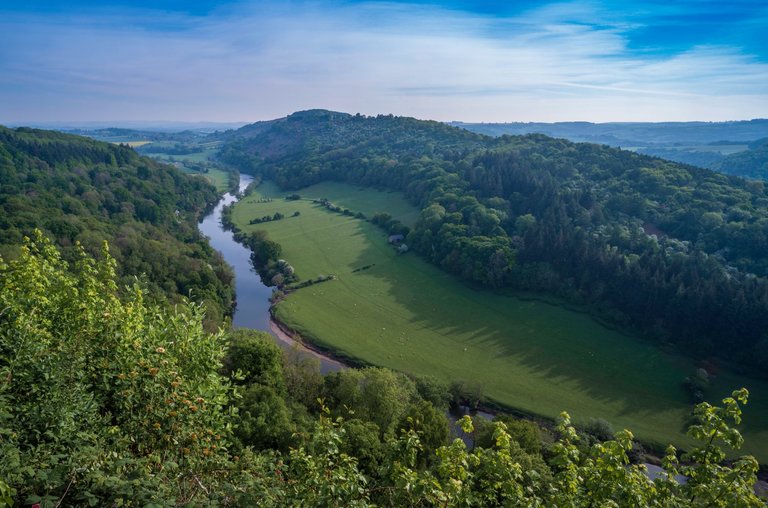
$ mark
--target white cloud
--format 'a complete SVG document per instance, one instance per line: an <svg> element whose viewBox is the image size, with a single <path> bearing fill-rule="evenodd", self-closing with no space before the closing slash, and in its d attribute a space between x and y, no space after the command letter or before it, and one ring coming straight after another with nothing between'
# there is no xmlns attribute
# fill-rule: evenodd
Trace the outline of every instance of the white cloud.
<svg viewBox="0 0 768 508"><path fill-rule="evenodd" d="M381 3L321 8L319 4L295 3L289 4L258 4L204 18L167 15L161 18L149 11L52 20L10 18L0 22L0 76L0 121L39 120L253 120L282 116L298 109L318 107L370 114L391 113L442 120L488 121L635 120L718 120L768 116L768 66L730 47L704 46L666 57L633 53L627 49L626 31L635 25L590 3L556 4L502 20L437 8Z"/></svg>

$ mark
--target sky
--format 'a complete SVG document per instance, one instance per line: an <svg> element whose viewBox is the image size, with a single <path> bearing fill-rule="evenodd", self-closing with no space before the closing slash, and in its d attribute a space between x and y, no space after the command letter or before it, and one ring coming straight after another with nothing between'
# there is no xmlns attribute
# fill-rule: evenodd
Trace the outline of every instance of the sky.
<svg viewBox="0 0 768 508"><path fill-rule="evenodd" d="M391 114L444 121L490 122L565 121L720 121L768 117L768 1L758 0L527 1L415 1L131 0L1 0L0 5L0 124L102 121L180 121L249 122L281 117L299 110L319 108L370 115Z"/></svg>

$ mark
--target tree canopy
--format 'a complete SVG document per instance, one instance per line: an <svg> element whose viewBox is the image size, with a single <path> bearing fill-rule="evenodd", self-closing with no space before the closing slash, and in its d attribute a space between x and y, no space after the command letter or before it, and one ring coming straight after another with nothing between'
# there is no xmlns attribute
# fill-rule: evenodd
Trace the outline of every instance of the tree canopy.
<svg viewBox="0 0 768 508"><path fill-rule="evenodd" d="M199 234L196 221L203 212L219 199L216 190L201 178L188 177L171 166L157 163L139 155L131 148L55 132L24 128L12 129L0 127L0 253L13 257L24 235L30 236L37 227L62 247L65 260L76 257L74 245L78 241L91 254L99 256L104 239L109 241L111 255L118 260L118 269L124 283L130 283L133 276L141 276L154 295L176 301L183 295L206 304L208 321L211 327L217 326L231 312L233 297L231 269Z"/></svg>
<svg viewBox="0 0 768 508"><path fill-rule="evenodd" d="M422 210L421 218L405 239L409 247L433 263L475 285L550 293L589 308L595 315L664 343L674 343L684 353L701 358L717 356L752 367L755 373L764 374L768 359L768 195L762 183L604 146L566 141L539 135L488 137L434 122L389 116L368 117L316 110L298 113L270 123L247 126L230 134L221 156L244 170L272 179L288 190L328 180L400 190Z"/></svg>
<svg viewBox="0 0 768 508"><path fill-rule="evenodd" d="M440 421L444 414L418 395L417 382L379 368L349 372L327 378L316 388L327 396L313 407L304 406L291 395L298 393L295 381L282 384L276 374L281 370L273 351L258 336L211 334L203 330L201 306L185 302L173 308L152 303L138 284L128 292L119 292L116 267L106 245L98 262L76 245L72 265L63 260L60 251L38 231L11 261L0 260L0 455L0 506L39 504L43 506L371 506L624 506L641 507L728 506L759 507L767 504L752 491L758 464L751 456L727 462L724 448L740 447L741 406L747 402L747 390L737 390L719 406L698 404L689 434L701 444L681 456L670 446L664 460L665 473L651 481L642 467L629 462L632 434L624 429L605 442L584 443L566 414L561 415L554 442L540 451L531 441L531 433L494 422L492 444L470 450L460 438L446 444ZM234 356L247 350L257 369L232 371ZM468 415L459 421L467 433L475 431ZM688 482L677 483L675 474L686 475ZM280 424L296 430L288 436Z"/></svg>

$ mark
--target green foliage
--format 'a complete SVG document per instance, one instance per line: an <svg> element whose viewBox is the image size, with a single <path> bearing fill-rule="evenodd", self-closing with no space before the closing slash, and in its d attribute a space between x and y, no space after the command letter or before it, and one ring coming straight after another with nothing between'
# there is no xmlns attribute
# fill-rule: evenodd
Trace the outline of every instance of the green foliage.
<svg viewBox="0 0 768 508"><path fill-rule="evenodd" d="M532 455L538 455L541 451L541 446L542 438L540 429L538 425L531 421L514 417L509 415L499 414L494 417L493 422L483 422L479 419L475 432L475 447L489 448L492 447L494 442L495 422L502 422L505 426L506 432L510 435L510 439L518 444L523 450Z"/></svg>
<svg viewBox="0 0 768 508"><path fill-rule="evenodd" d="M270 387L282 394L285 390L285 382L283 376L283 353L270 334L260 331L240 328L228 332L229 346L223 361L223 373L239 384L252 384L256 383Z"/></svg>
<svg viewBox="0 0 768 508"><path fill-rule="evenodd" d="M407 246L438 266L474 284L492 288L511 288L546 292L575 302L621 327L636 329L665 342L677 343L681 351L693 356L719 355L765 372L764 331L768 326L768 195L761 184L604 146L572 143L540 135L487 137L435 123L389 116L363 117L325 111L301 112L271 123L247 126L233 134L221 153L233 163L247 163L250 171L273 179L287 190L330 181L401 190L423 213L408 235Z"/></svg>
<svg viewBox="0 0 768 508"><path fill-rule="evenodd" d="M233 220L247 232L258 226L247 226L249 217L300 208L301 217L264 226L270 238L283 247L283 255L303 282L287 285L288 294L274 307L275 316L311 343L351 358L409 373L435 376L440 382L462 379L494 403L554 419L564 407L581 421L591 416L605 418L618 428L631 428L641 440L688 445L683 431L692 406L681 387L681 381L697 368L694 363L658 350L650 341L637 340L592 320L587 314L564 305L562 301L494 293L469 287L416 256L396 256L385 235L370 223L330 213L306 200L288 203L269 181L234 207ZM751 409L754 424L747 430L749 451L761 458L768 452L762 423L768 414L768 403L759 398ZM401 195L331 183L323 184L318 191L332 196L354 191L358 202L378 203ZM722 370L712 381L707 395L716 396L739 384L759 391L764 383ZM308 284L317 274L336 274L323 284ZM317 392L304 400L314 408ZM272 196L272 202L258 202Z"/></svg>
<svg viewBox="0 0 768 508"><path fill-rule="evenodd" d="M418 399L414 383L407 376L385 369L372 367L358 370L349 369L329 374L325 379L325 391L327 403L342 415L346 412L364 420L375 423L383 435L393 435L399 422L408 409L409 404Z"/></svg>
<svg viewBox="0 0 768 508"><path fill-rule="evenodd" d="M296 349L294 349L284 354L283 373L287 391L291 399L296 401L308 408L316 409L317 400L321 397L324 384L324 379L320 371L320 361L316 358Z"/></svg>
<svg viewBox="0 0 768 508"><path fill-rule="evenodd" d="M15 490L14 498L23 503L107 504L129 502L140 504L191 500L207 489L200 482L226 453L230 422L225 408L228 389L217 374L223 349L222 336L206 334L202 328L201 307L184 305L168 311L146 304L145 293L137 286L131 288L123 302L118 296L114 261L106 249L97 263L79 247L74 265L69 266L39 231L33 241L26 242L16 260L0 263L0 396L0 445L6 458L0 465L0 474Z"/></svg>
<svg viewBox="0 0 768 508"><path fill-rule="evenodd" d="M424 376L415 376L414 381L418 392L421 398L432 403L433 407L443 410L447 410L451 399L451 394L449 390L448 384L432 376L422 375Z"/></svg>
<svg viewBox="0 0 768 508"><path fill-rule="evenodd" d="M13 506L13 497L14 492L8 484L1 480L0 481L0 508L9 508Z"/></svg>
<svg viewBox="0 0 768 508"><path fill-rule="evenodd" d="M451 383L449 390L451 395L451 407L456 408L464 406L472 410L477 410L483 399L483 386L476 382L467 382L462 380L458 380Z"/></svg>
<svg viewBox="0 0 768 508"><path fill-rule="evenodd" d="M756 497L752 489L756 480L757 464L752 456L742 457L729 466L722 465L726 453L716 444L721 441L731 448L738 449L742 442L739 432L729 425L740 423L741 411L739 402L746 403L747 391L743 388L724 400L724 407L714 407L704 402L697 406L695 412L702 424L692 426L688 431L700 444L689 452L687 458L692 462L680 468L674 447L669 447L664 463L666 473L652 483L645 477L642 467L630 465L627 453L632 448L632 434L626 430L617 433L613 440L595 444L586 452L581 452L575 444L578 438L567 414L563 413L558 429L562 437L552 446L555 456L552 462L555 467L555 505L642 506L765 506L767 502ZM681 484L673 478L678 474L684 475L688 480Z"/></svg>
<svg viewBox="0 0 768 508"><path fill-rule="evenodd" d="M615 434L613 427L609 422L601 418L590 418L581 425L577 425L577 429L589 440L595 440L599 442L609 441Z"/></svg>
<svg viewBox="0 0 768 508"><path fill-rule="evenodd" d="M563 414L548 465L538 453L521 448L502 422L494 422L493 446L469 451L460 439L444 445L444 417L428 402L420 399L410 378L379 368L331 375L325 388L338 403L352 403L334 410L356 415L346 421L322 403L318 420L287 452L238 448L236 456L228 445L235 425L257 446L279 446L290 428L288 402L273 387L255 382L245 388L239 402L244 414L226 409L231 402L231 389L219 374L226 344L223 334L205 334L199 306L181 305L172 311L146 302L144 292L136 286L120 299L114 261L106 253L96 262L80 249L75 264L69 267L55 247L38 232L34 241L26 242L15 261L0 261L0 482L1 505L144 506L564 506L723 506L765 507L752 491L758 463L750 456L726 464L722 444L738 449L743 439L732 424L739 424L747 390L736 391L718 407L703 403L696 407L698 422L688 431L701 445L690 450L681 465L672 447L663 462L667 473L651 483L640 466L630 464L627 453L632 447L632 434L625 429L607 441L582 447L567 414ZM261 337L240 334L232 343L257 359ZM466 432L473 432L473 421L467 416L458 422ZM394 418L402 424L400 432L388 431ZM680 485L672 477L683 473L689 481Z"/></svg>
<svg viewBox="0 0 768 508"><path fill-rule="evenodd" d="M416 432L419 436L421 446L417 460L417 463L423 466L431 462L437 450L446 444L450 433L448 421L444 412L436 408L430 401L420 400L409 405L401 418L399 426L401 431L409 431Z"/></svg>
<svg viewBox="0 0 768 508"><path fill-rule="evenodd" d="M341 451L356 458L360 469L368 478L378 475L380 470L384 465L387 449L386 442L381 440L379 427L375 423L357 418L353 418L343 421L342 426L344 433L344 438L341 444Z"/></svg>
<svg viewBox="0 0 768 508"><path fill-rule="evenodd" d="M233 295L231 270L199 234L196 221L203 211L218 200L217 191L203 180L186 177L176 169L139 156L130 148L54 132L21 128L12 130L0 127L0 246L17 246L38 227L61 247L64 259L75 261L78 255L74 244L79 241L91 255L100 255L103 241L110 241L110 253L118 262L118 270L122 284L130 284L134 276L145 275L145 283L152 291L154 298L168 298L174 303L185 297L206 305L208 329L216 329L231 311ZM2 249L13 257L13 249Z"/></svg>
<svg viewBox="0 0 768 508"><path fill-rule="evenodd" d="M292 417L283 395L272 387L259 384L253 384L244 388L236 404L239 416L238 423L235 433L242 444L258 449L266 449L287 450L292 441L292 435L295 429L292 421Z"/></svg>
<svg viewBox="0 0 768 508"><path fill-rule="evenodd" d="M673 474L683 474L689 479L686 485L686 494L690 495L691 501L704 506L764 506L765 502L753 495L745 496L745 492L751 493L758 469L758 462L751 456L741 457L728 466L723 465L726 455L719 443L737 451L744 443L741 433L731 425L740 425L742 412L740 404L747 404L748 391L742 388L723 400L723 407L713 406L705 402L697 405L694 414L699 422L689 428L688 433L703 445L689 452L684 458L694 464L678 467L671 448L668 452L669 456L665 463L665 468Z"/></svg>

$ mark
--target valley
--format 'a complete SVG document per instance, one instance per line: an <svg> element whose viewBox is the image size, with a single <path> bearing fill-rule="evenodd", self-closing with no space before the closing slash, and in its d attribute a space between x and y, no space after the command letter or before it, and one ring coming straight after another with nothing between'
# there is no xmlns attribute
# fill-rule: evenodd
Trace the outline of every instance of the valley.
<svg viewBox="0 0 768 508"><path fill-rule="evenodd" d="M275 316L310 342L340 358L415 374L434 376L445 381L462 380L479 387L492 405L552 419L565 408L579 421L592 417L604 418L617 428L630 428L645 442L690 444L683 431L691 407L681 381L697 368L690 359L663 352L657 346L606 327L586 314L530 295L474 289L410 253L400 256L388 242L384 231L369 222L329 211L311 201L325 196L340 206L369 216L382 210L405 222L413 219L414 210L397 194L330 182L285 193L268 181L236 204L233 214L234 223L245 232L262 229L283 248L281 256L294 267L301 280L332 274L336 279L290 292L274 309ZM747 379L723 370L712 380L709 395L716 400L735 386L748 386L754 398L747 410L746 449L760 458L768 455L768 386L765 382ZM251 226L250 219L280 212L285 219ZM294 192L303 199L287 201L283 197Z"/></svg>
<svg viewBox="0 0 768 508"><path fill-rule="evenodd" d="M520 508L768 508L768 10L759 2L467 2L347 0L72 1L8 0L0 6L0 507Z"/></svg>

